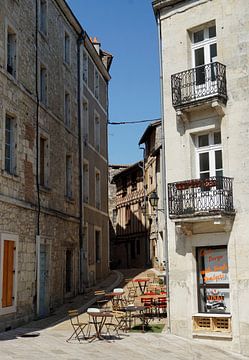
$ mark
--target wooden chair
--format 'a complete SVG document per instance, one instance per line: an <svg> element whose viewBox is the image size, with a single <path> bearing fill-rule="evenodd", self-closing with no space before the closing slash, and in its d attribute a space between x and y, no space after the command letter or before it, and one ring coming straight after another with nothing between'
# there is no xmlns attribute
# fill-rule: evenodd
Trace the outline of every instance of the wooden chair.
<svg viewBox="0 0 249 360"><path fill-rule="evenodd" d="M84 341L86 338L84 331L84 330L88 325L88 323L81 322L79 318L79 314L78 310L69 310L68 313L69 318L73 329L73 333L72 334L66 341L68 342L73 338L77 339L80 343L81 337L80 338L81 334Z"/></svg>
<svg viewBox="0 0 249 360"><path fill-rule="evenodd" d="M167 316L167 301L166 296L162 297L159 297L157 300L156 304L157 314L160 320L160 317Z"/></svg>

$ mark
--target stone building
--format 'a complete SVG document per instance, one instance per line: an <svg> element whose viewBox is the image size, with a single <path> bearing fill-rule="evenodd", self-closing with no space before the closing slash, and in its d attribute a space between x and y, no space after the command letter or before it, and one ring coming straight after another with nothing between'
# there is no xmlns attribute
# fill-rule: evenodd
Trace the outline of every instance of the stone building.
<svg viewBox="0 0 249 360"><path fill-rule="evenodd" d="M109 165L109 171L108 192L108 196L109 202L108 200L109 220L109 236L110 258L110 267L115 269L118 265L118 260L115 258L116 254L116 236L117 216L116 200L117 202L116 194L116 184L112 182L113 177L120 172L125 169L129 167L128 165Z"/></svg>
<svg viewBox="0 0 249 360"><path fill-rule="evenodd" d="M124 169L113 176L112 181L116 186L116 210L115 215L116 219L114 223L115 237L115 241L112 242L112 259L115 264L115 267L124 268L143 267L148 261L149 252L148 243L149 245L145 217L143 210L143 205L145 201L144 181L143 172L143 162L141 161Z"/></svg>
<svg viewBox="0 0 249 360"><path fill-rule="evenodd" d="M152 123L147 127L139 142L139 146L144 145L144 180L146 196L145 208L144 211L146 215L146 224L149 240L149 254L150 262L153 267L162 269L164 266L165 257L164 244L164 233L165 223L163 207L162 180L162 174L161 170L162 166L162 143L161 120ZM158 198L158 204L156 208L152 207L149 200L152 194L156 194Z"/></svg>
<svg viewBox="0 0 249 360"><path fill-rule="evenodd" d="M69 297L74 296L83 290L89 283L89 272L91 272L91 284L108 272L107 156L107 96L111 55L101 50L97 41L93 44L69 8L64 0L42 0L32 1L0 0L0 164L1 168L0 183L0 330L14 327L37 316L45 316ZM86 183L85 164L89 163L88 179L94 186L90 188L88 202L85 197L86 193Z"/></svg>
<svg viewBox="0 0 249 360"><path fill-rule="evenodd" d="M168 207L167 226L168 230L169 290L169 298L168 325L172 333L189 338L194 337L230 350L249 355L249 270L248 259L249 243L248 238L249 200L248 187L249 161L248 142L249 138L248 125L249 104L248 100L249 22L249 12L248 1L220 0L154 0L153 5L158 25L162 67L162 77L163 128L167 158L166 165L166 180L168 184Z"/></svg>

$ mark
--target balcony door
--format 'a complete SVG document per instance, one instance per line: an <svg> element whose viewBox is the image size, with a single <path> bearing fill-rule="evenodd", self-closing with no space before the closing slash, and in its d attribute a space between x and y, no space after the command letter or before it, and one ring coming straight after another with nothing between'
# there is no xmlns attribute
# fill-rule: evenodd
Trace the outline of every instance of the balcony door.
<svg viewBox="0 0 249 360"><path fill-rule="evenodd" d="M198 98L202 96L209 95L211 91L216 80L216 73L215 66L211 64L217 61L217 54L216 31L216 26L211 26L192 33L192 42L193 64L194 69L195 67L194 75L195 93ZM210 64L207 66L205 65Z"/></svg>
<svg viewBox="0 0 249 360"><path fill-rule="evenodd" d="M197 178L204 180L201 184L201 186L198 190L198 192L195 197L195 211L204 211L208 209L212 203L212 207L219 207L220 203L220 199L219 192L222 186L221 178L223 175L222 148L221 141L221 132L213 132L205 134L199 135L196 138L196 151L197 173Z"/></svg>

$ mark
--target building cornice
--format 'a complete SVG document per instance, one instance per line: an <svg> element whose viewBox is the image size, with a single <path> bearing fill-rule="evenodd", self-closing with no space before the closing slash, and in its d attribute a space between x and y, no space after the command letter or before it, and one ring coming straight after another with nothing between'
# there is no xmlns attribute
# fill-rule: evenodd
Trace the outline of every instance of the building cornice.
<svg viewBox="0 0 249 360"><path fill-rule="evenodd" d="M181 2L186 1L184 0L154 0L152 3L153 8L155 13L158 11L159 11L163 8L170 7L168 6L173 6L178 3Z"/></svg>

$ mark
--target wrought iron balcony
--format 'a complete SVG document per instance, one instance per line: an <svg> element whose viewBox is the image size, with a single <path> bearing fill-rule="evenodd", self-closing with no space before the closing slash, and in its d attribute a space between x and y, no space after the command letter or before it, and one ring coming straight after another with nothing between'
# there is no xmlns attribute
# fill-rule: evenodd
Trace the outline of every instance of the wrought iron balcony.
<svg viewBox="0 0 249 360"><path fill-rule="evenodd" d="M233 200L233 191L232 187L233 179L226 177L211 177L204 179L196 179L172 183L168 184L169 217L174 218L204 216L221 214L234 215Z"/></svg>
<svg viewBox="0 0 249 360"><path fill-rule="evenodd" d="M218 62L214 62L209 64L200 66L175 74L171 76L172 96L172 103L175 108L179 108L202 101L206 101L211 98L217 99L221 101L225 104L227 100L226 79L226 66Z"/></svg>

